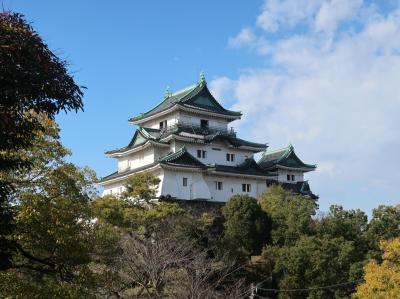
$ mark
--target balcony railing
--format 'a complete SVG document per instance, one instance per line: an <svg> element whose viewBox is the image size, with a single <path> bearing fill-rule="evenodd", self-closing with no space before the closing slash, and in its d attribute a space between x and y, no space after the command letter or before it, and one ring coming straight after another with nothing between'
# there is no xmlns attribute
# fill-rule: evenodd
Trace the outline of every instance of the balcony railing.
<svg viewBox="0 0 400 299"><path fill-rule="evenodd" d="M169 126L165 129L164 129L166 132L171 131L177 128L183 128L192 129L194 134L209 134L220 133L231 136L236 137L236 133L233 128L233 127L229 128L229 129L225 127L213 126L207 125L209 126L202 126L180 120L178 122L174 124Z"/></svg>

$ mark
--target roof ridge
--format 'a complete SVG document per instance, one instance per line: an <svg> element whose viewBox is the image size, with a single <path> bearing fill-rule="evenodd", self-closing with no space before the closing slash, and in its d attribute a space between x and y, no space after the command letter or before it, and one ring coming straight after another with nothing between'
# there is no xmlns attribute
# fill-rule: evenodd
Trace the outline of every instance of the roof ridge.
<svg viewBox="0 0 400 299"><path fill-rule="evenodd" d="M172 93L171 96L175 96L181 94L179 93L183 93L187 91L195 89L199 84L200 83L195 83L197 84L193 84L189 86L183 88L177 91Z"/></svg>
<svg viewBox="0 0 400 299"><path fill-rule="evenodd" d="M161 162L170 160L174 158L178 158L187 151L186 147L184 146L178 150L174 152L171 152L164 156L159 158L158 160Z"/></svg>
<svg viewBox="0 0 400 299"><path fill-rule="evenodd" d="M176 103L180 103L184 98L189 96L190 94L191 96L191 97L182 102L184 103L200 92L205 85L197 83L193 89L192 89L188 92L173 102ZM196 89L199 88L200 86L200 88L194 95L191 95Z"/></svg>
<svg viewBox="0 0 400 299"><path fill-rule="evenodd" d="M288 146L281 148L277 149L267 152L267 149L264 153L265 155L274 154L281 151L287 151L291 146L293 150L294 148L290 143Z"/></svg>

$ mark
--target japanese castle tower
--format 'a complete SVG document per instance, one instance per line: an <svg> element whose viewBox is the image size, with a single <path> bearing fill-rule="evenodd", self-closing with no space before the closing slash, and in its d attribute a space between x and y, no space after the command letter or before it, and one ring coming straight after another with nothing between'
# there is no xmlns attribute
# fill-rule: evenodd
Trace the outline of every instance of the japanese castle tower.
<svg viewBox="0 0 400 299"><path fill-rule="evenodd" d="M173 93L167 91L162 102L147 112L129 120L137 129L128 145L122 148L106 152L108 156L118 159L118 171L102 178L99 184L104 187L103 195L113 194L118 195L123 191L126 179L136 173L147 171L160 178L157 199L198 200L225 202L235 194L247 194L257 198L272 184L278 184L295 192L315 197L304 179L304 173L315 170L316 166L303 163L296 155L292 145L275 151L269 151L266 144L252 142L238 138L230 123L241 118L241 112L227 110L215 99L208 89L203 74L198 83ZM262 157L257 163L254 159L254 154L263 152Z"/></svg>

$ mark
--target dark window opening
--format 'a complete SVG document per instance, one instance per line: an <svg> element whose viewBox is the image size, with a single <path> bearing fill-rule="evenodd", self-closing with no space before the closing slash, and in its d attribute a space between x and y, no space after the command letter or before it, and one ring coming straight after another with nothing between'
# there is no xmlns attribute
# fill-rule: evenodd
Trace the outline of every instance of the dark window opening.
<svg viewBox="0 0 400 299"><path fill-rule="evenodd" d="M184 177L182 183L184 184L182 185L186 187L187 185L188 179Z"/></svg>
<svg viewBox="0 0 400 299"><path fill-rule="evenodd" d="M197 150L197 156L198 158L202 158L205 159L206 157L206 151L204 150Z"/></svg>
<svg viewBox="0 0 400 299"><path fill-rule="evenodd" d="M216 181L215 184L216 190L222 190L222 182L218 181Z"/></svg>
<svg viewBox="0 0 400 299"><path fill-rule="evenodd" d="M165 121L161 121L159 124L159 128L160 130L168 128L167 127L167 120L163 120Z"/></svg>
<svg viewBox="0 0 400 299"><path fill-rule="evenodd" d="M251 192L251 184L242 184L242 192Z"/></svg>
<svg viewBox="0 0 400 299"><path fill-rule="evenodd" d="M227 153L226 156L226 160L229 161L233 162L235 157L235 156L236 155L232 154Z"/></svg>
<svg viewBox="0 0 400 299"><path fill-rule="evenodd" d="M201 119L200 122L201 128L208 128L209 127L209 123L208 120Z"/></svg>

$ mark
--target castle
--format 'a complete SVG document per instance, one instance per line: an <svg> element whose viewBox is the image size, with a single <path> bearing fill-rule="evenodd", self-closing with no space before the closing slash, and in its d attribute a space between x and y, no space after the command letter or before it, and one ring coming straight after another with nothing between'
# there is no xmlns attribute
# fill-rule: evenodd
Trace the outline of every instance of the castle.
<svg viewBox="0 0 400 299"><path fill-rule="evenodd" d="M303 163L296 154L292 145L275 151L269 151L266 144L252 142L239 138L233 128L228 126L232 121L240 119L243 113L226 109L213 97L208 88L203 74L198 83L173 93L167 91L162 102L147 112L132 118L128 121L138 128L127 146L106 152L107 156L118 159L118 170L100 180L99 184L104 187L103 195L117 195L123 192L126 179L136 173L147 171L152 173L160 179L157 199L198 200L217 202L225 202L235 194L246 194L257 198L273 184L280 184L286 189L315 198L303 173L315 170L317 166ZM254 159L254 155L262 151L262 157L257 163Z"/></svg>

